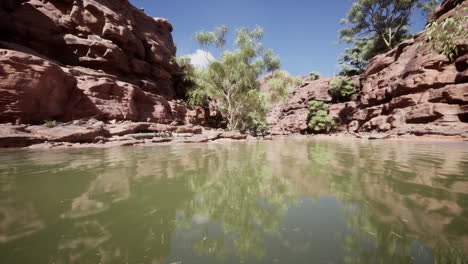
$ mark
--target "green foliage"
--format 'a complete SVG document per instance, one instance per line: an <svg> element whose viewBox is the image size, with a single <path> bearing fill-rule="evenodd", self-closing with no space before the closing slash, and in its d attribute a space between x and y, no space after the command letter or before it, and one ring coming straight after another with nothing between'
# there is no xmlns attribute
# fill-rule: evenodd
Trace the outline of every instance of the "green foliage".
<svg viewBox="0 0 468 264"><path fill-rule="evenodd" d="M328 105L322 101L314 101L309 101L309 118L308 127L314 131L318 133L323 132L327 132L336 127L336 123L329 117L328 112Z"/></svg>
<svg viewBox="0 0 468 264"><path fill-rule="evenodd" d="M422 1L422 2L418 4L418 8L419 8L423 11L429 11L433 9L439 4L440 0L431 0L429 1ZM463 1L465 0L460 0Z"/></svg>
<svg viewBox="0 0 468 264"><path fill-rule="evenodd" d="M346 48L344 53L340 57L339 63L342 69L338 75L345 76L350 76L362 73L366 68L371 58L385 51L386 47L384 43L379 38L375 37L370 39L366 37L355 40L353 39L348 42L353 44L353 46Z"/></svg>
<svg viewBox="0 0 468 264"><path fill-rule="evenodd" d="M195 69L191 64L191 60L190 56L180 56L178 57L173 57L172 59L173 63L174 63L180 66L181 71L178 76L177 74L176 77L177 77L176 82L178 81L184 92L185 93L186 88L192 88L195 84L193 78Z"/></svg>
<svg viewBox="0 0 468 264"><path fill-rule="evenodd" d="M237 49L223 52L220 59L210 62L206 69L194 69L190 77L196 85L188 92L189 103L200 105L210 105L219 110L227 122L228 129L253 130L264 129L265 117L270 106L269 98L260 91L259 77L262 73L276 71L280 65L279 57L275 56L272 50L265 50L260 42L263 36L263 29L258 27L252 30L245 27L236 30L235 42ZM218 47L225 47L227 30L226 26L221 26L213 32L199 32L195 36L200 45L214 45Z"/></svg>
<svg viewBox="0 0 468 264"><path fill-rule="evenodd" d="M316 80L320 79L321 77L321 75L319 73L315 72L311 72L309 75L309 80L313 81Z"/></svg>
<svg viewBox="0 0 468 264"><path fill-rule="evenodd" d="M347 15L348 16L340 21L347 26L339 31L340 37L344 42L354 45L352 47L346 48L339 61L342 69L339 75L348 76L359 74L363 72L367 66L371 58L392 48L404 40L411 37L408 27L411 14L417 9L425 11L437 4L440 0L355 0Z"/></svg>
<svg viewBox="0 0 468 264"><path fill-rule="evenodd" d="M177 57L173 57L172 60L173 62L178 64L179 66L183 68L186 67L191 66L191 61L190 56L175 56Z"/></svg>
<svg viewBox="0 0 468 264"><path fill-rule="evenodd" d="M257 112L259 111L255 111L251 113L250 112L248 120L250 120L250 124L247 126L251 128L251 130L259 132L264 132L268 130L268 125L264 116L267 113ZM267 109L265 106L264 109Z"/></svg>
<svg viewBox="0 0 468 264"><path fill-rule="evenodd" d="M219 48L223 48L224 47L226 43L226 39L225 38L228 31L228 27L224 25L220 25L222 26L217 27L215 31L214 32L210 32L202 31L198 32L193 36L196 41L201 45L206 47L212 45L214 45Z"/></svg>
<svg viewBox="0 0 468 264"><path fill-rule="evenodd" d="M330 82L330 86L328 92L331 97L335 100L340 101L344 101L349 100L351 96L357 93L357 89L352 82L352 80L348 77L339 77L334 79Z"/></svg>
<svg viewBox="0 0 468 264"><path fill-rule="evenodd" d="M210 96L208 91L204 89L201 89L197 87L194 88L189 90L187 94L188 98L187 102L191 105L195 105L199 106L208 107L209 105Z"/></svg>
<svg viewBox="0 0 468 264"><path fill-rule="evenodd" d="M312 100L314 101L310 101L308 107L310 113L315 113L319 111L328 111L328 104L322 101Z"/></svg>
<svg viewBox="0 0 468 264"><path fill-rule="evenodd" d="M291 89L302 84L302 80L298 78L291 76L285 71L277 70L270 75L266 77L266 82L269 88L270 99L272 103L277 103L283 101L287 98L288 95L291 91Z"/></svg>
<svg viewBox="0 0 468 264"><path fill-rule="evenodd" d="M345 49L345 51L340 57L339 63L342 68L338 75L345 76L350 76L362 73L365 69L367 67L368 61L365 57L367 57L366 51L367 44L373 43L366 39L353 40L354 46Z"/></svg>
<svg viewBox="0 0 468 264"><path fill-rule="evenodd" d="M349 26L340 31L340 37L347 42L349 42L357 37L367 36L371 38L376 37L383 41L388 49L393 48L400 40L398 38L409 24L410 16L417 8L425 10L439 1L433 0L355 0L345 19L340 22Z"/></svg>
<svg viewBox="0 0 468 264"><path fill-rule="evenodd" d="M58 124L59 123L55 120L48 120L42 125L48 128L53 128L57 126Z"/></svg>
<svg viewBox="0 0 468 264"><path fill-rule="evenodd" d="M464 40L468 39L468 32L464 26L468 20L468 16L457 16L457 14L453 17L449 17L439 22L435 21L428 24L425 29L425 40L429 43L429 47L433 50L445 55L449 60L453 61L459 56L461 52L466 50L466 44L462 44Z"/></svg>

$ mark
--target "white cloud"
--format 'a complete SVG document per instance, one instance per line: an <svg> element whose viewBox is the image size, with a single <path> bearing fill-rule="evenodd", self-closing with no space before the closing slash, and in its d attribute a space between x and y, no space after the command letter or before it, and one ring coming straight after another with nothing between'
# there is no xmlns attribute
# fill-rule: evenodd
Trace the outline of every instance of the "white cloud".
<svg viewBox="0 0 468 264"><path fill-rule="evenodd" d="M211 61L215 60L214 56L208 51L207 51L199 49L194 53L189 55L191 59L191 64L196 67L202 68L206 68Z"/></svg>

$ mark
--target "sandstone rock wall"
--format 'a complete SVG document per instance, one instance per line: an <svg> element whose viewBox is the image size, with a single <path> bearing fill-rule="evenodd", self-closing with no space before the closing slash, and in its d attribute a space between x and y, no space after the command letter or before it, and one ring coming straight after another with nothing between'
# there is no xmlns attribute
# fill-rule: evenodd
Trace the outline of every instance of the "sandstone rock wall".
<svg viewBox="0 0 468 264"><path fill-rule="evenodd" d="M190 109L180 99L186 95L180 83L180 67L171 60L176 54L176 47L172 39L172 26L166 19L150 17L124 0L4 0L0 3L0 74L0 122L37 123L52 119L64 121L81 118L92 117L104 120L109 119L158 122L163 123L190 123L203 124L208 113L201 109Z"/></svg>
<svg viewBox="0 0 468 264"><path fill-rule="evenodd" d="M457 136L468 135L468 54L466 49L455 61L450 61L446 56L430 50L424 39L423 32L416 35L414 39L408 40L386 53L373 58L364 74L354 79L356 85L360 88L360 92L355 101L330 105L330 114L338 123L338 130L352 132L384 132L396 134L435 135ZM314 81L305 81L303 85L294 91L290 100L285 104L276 106L271 113L268 120L272 128L272 132L278 134L303 133L307 131L307 103L311 100L321 100L330 102L327 91L331 78ZM441 20L455 13L454 5L450 5L451 1L446 1L432 13L429 18ZM466 13L461 7L458 12ZM466 0L462 5L468 6Z"/></svg>

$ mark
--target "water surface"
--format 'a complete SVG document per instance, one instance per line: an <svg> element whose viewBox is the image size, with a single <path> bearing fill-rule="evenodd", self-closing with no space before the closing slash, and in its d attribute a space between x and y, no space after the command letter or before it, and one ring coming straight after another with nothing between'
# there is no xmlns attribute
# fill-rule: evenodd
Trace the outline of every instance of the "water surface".
<svg viewBox="0 0 468 264"><path fill-rule="evenodd" d="M211 144L101 149L33 151L0 151L0 264L78 263L184 264L193 263L451 263L468 263L468 143L367 141L331 139L289 139L266 142L220 143Z"/></svg>

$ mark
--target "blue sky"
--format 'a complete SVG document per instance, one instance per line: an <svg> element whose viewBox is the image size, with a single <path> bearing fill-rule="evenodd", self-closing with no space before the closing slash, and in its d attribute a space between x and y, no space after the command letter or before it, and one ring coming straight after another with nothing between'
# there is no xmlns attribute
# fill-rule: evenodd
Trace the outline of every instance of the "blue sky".
<svg viewBox="0 0 468 264"><path fill-rule="evenodd" d="M338 40L338 30L342 27L338 21L344 17L353 3L349 0L212 0L172 0L166 1L144 0L130 0L137 8L144 8L147 14L154 17L163 17L168 19L174 27L173 36L178 49L177 55L193 54L200 48L192 37L195 32L202 30L214 30L218 25L226 24L232 31L236 28L243 26L255 27L257 25L263 27L265 32L263 43L266 48L271 48L281 57L282 69L286 70L295 75L307 74L313 70L325 76L330 76L339 71L338 58L345 46L333 44ZM419 31L424 27L425 17L416 15L413 19L413 31ZM209 50L216 56L219 54L213 50Z"/></svg>

